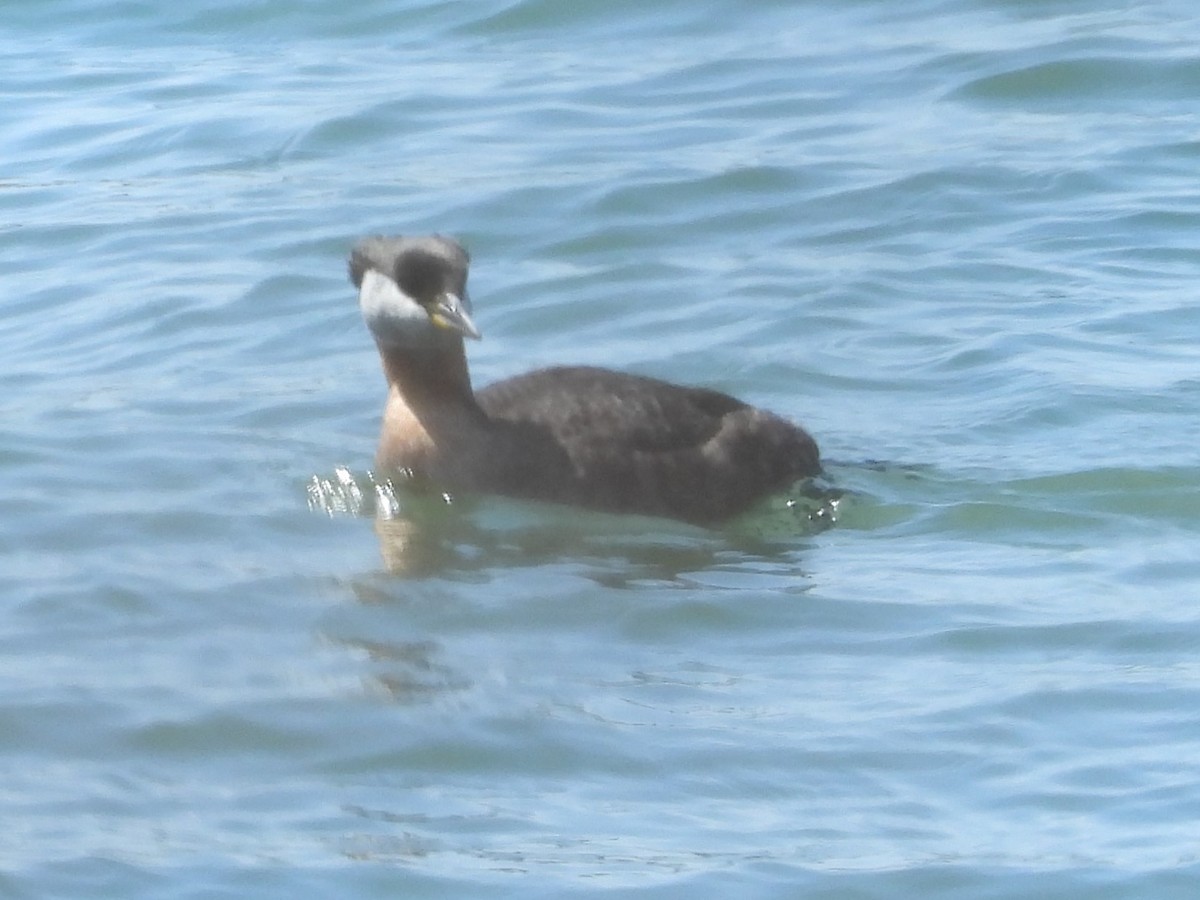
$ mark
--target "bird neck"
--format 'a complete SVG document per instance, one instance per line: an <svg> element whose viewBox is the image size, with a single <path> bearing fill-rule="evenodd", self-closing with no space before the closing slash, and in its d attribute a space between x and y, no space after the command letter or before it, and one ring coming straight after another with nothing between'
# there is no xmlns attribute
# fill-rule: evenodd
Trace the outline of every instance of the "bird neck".
<svg viewBox="0 0 1200 900"><path fill-rule="evenodd" d="M384 373L390 388L398 392L409 407L415 412L425 409L433 409L456 405L477 409L471 385L464 346L461 340L446 342L436 347L415 349L409 348L380 350Z"/></svg>

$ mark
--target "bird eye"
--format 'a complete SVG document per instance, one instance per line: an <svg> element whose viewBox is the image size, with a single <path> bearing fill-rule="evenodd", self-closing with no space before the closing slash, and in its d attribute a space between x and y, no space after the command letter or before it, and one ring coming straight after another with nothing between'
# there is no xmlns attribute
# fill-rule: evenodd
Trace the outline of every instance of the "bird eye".
<svg viewBox="0 0 1200 900"><path fill-rule="evenodd" d="M437 258L419 251L412 251L401 256L396 265L396 282L405 294L423 303L429 302L441 292L442 264Z"/></svg>

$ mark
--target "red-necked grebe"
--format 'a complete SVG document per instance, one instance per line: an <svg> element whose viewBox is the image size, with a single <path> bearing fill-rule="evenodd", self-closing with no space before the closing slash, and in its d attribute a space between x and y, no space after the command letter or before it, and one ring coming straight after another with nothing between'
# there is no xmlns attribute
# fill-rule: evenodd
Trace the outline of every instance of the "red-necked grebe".
<svg viewBox="0 0 1200 900"><path fill-rule="evenodd" d="M466 284L470 257L458 243L443 236L365 238L353 249L349 262L350 278L359 290L361 311L378 347L389 389L375 465L383 473L401 469L448 491L486 493L711 524L739 514L763 498L820 471L818 446L804 430L772 413L748 405L724 393L593 367L557 367L533 371L474 391L470 382L463 339L481 337L472 319Z"/></svg>

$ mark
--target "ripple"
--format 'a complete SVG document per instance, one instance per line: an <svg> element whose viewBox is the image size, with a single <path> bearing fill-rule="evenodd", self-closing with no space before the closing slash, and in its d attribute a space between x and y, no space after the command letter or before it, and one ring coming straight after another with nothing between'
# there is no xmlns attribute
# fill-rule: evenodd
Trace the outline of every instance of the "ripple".
<svg viewBox="0 0 1200 900"><path fill-rule="evenodd" d="M1194 94L1200 86L1195 59L1138 59L1122 56L1052 60L977 79L960 89L960 94L973 100L1001 103L1059 105L1095 101L1124 101L1130 98L1152 98L1157 102L1166 102Z"/></svg>
<svg viewBox="0 0 1200 900"><path fill-rule="evenodd" d="M1180 3L1103 6L1037 2L552 4L540 0L149 4L58 0L7 8L3 265L0 536L5 546L0 738L10 759L0 893L18 896L157 895L318 896L566 894L600 888L682 894L1190 897L1195 884L1196 665L1197 380L1194 363L1196 17ZM592 362L727 390L805 422L830 458L828 479L715 531L492 498L421 497L368 473L383 385L343 270L347 247L363 232L422 230L461 234L475 255L472 283L486 340L471 350L479 383L549 363Z"/></svg>

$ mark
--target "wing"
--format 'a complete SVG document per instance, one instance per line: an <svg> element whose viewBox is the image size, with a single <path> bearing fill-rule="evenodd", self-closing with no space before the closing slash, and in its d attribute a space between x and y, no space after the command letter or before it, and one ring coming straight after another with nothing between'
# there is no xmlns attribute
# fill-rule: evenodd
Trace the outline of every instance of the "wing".
<svg viewBox="0 0 1200 900"><path fill-rule="evenodd" d="M477 393L477 400L490 418L512 429L540 433L542 441L525 440L524 447L552 445L566 467L544 466L542 478L530 480L545 487L550 497L616 511L673 516L703 523L734 515L767 494L820 469L816 445L804 431L778 417L719 392L675 385L654 379L586 367L565 367L541 370L495 384Z"/></svg>
<svg viewBox="0 0 1200 900"><path fill-rule="evenodd" d="M701 446L719 431L723 417L747 406L739 400L715 391L685 387L654 379L591 367L559 367L539 370L494 384L476 393L479 404L493 419L534 423L548 430L569 451L592 452L608 448L623 452L668 452Z"/></svg>

